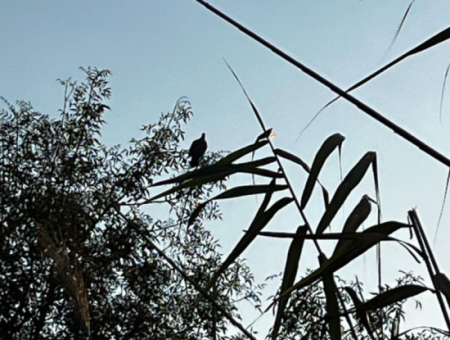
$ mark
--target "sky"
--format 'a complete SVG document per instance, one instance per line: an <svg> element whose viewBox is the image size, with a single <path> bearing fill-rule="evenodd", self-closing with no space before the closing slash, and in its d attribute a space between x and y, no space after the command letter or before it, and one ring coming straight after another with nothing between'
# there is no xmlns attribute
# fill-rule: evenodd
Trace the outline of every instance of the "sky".
<svg viewBox="0 0 450 340"><path fill-rule="evenodd" d="M112 97L102 140L107 144L126 144L131 138L140 136L140 126L157 121L161 112L171 111L179 97L185 96L191 101L195 117L186 127L185 148L205 131L210 150L233 150L253 142L261 130L239 86L226 66L224 59L233 67L262 114L266 125L276 130L275 146L297 154L310 164L323 141L337 131L345 136L342 158L344 176L366 151L377 151L383 220L406 221L407 211L416 207L429 239L433 242L443 196L447 171L445 167L342 99L323 112L297 141L298 134L321 107L335 96L330 91L221 20L192 0L141 1L126 2L114 0L89 2L0 0L0 95L10 101L29 100L37 110L56 117L63 100L63 89L55 79L83 78L79 66L111 70ZM388 49L410 0L387 1L329 0L318 1L216 0L210 2L342 88L346 88L378 68L447 27L450 9L446 0L416 1L394 46ZM445 96L442 125L439 119L439 106L445 71L449 62L449 44L445 43L408 59L355 92L355 96L450 158L450 95ZM250 222L261 200L250 198L221 203L224 220L207 225L223 245L224 255L230 251ZM270 239L258 239L245 254L258 282L283 269L289 242ZM421 274L431 286L424 264L417 264L396 244L383 245L383 280L393 286L400 270ZM422 311L415 310L413 303L408 304L408 326L429 325L444 327L434 296L428 292L419 299L424 303ZM375 253L370 252L340 274L351 280L356 274L365 284L367 294L376 290ZM447 243L450 238L450 205L446 205L434 250L442 271L450 274ZM336 231L363 194L375 195L370 172L332 224ZM293 232L302 221L297 212L290 208L273 220L266 230ZM338 156L332 155L319 178L333 193L340 181ZM316 191L306 213L313 225L323 213L320 192ZM306 178L299 168L286 166L296 190L300 194ZM312 246L304 250L310 253L300 263L301 275L308 268L317 268L317 258ZM242 302L244 324L251 323L257 314ZM263 334L268 330L271 315L263 318L253 326ZM243 176L232 180L230 184L251 184L251 177ZM366 228L377 221L373 212ZM269 295L276 291L276 285L270 285ZM408 241L408 234L397 235Z"/></svg>

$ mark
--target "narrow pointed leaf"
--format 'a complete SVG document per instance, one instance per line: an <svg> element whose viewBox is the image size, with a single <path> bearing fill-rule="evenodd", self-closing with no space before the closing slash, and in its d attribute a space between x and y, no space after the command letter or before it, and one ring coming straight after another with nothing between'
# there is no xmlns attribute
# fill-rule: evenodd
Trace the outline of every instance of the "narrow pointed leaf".
<svg viewBox="0 0 450 340"><path fill-rule="evenodd" d="M260 165L267 164L274 161L275 157L269 157L258 161L240 164L234 164L216 167L213 169L207 169L210 171L202 173L205 176L196 177L186 180L182 183L153 197L145 203L149 203L156 200L186 188L195 187L211 182L223 179L226 177L236 173L248 173L271 178L279 178L283 177L282 174L270 170L254 167ZM171 182L177 183L178 178L166 181L166 183L157 183L157 185L167 184Z"/></svg>
<svg viewBox="0 0 450 340"><path fill-rule="evenodd" d="M222 159L217 162L216 164L220 165L225 164L230 164L236 160L259 149L268 144L268 140L263 140L247 146L238 150L235 151L229 154Z"/></svg>
<svg viewBox="0 0 450 340"><path fill-rule="evenodd" d="M249 228L249 232L244 235L224 262L216 273L211 281L205 290L209 290L223 272L239 257L254 240L257 236L257 233L263 229L270 221L275 215L278 212L287 205L293 201L293 198L286 197L281 199L275 203L266 211L262 212L259 210Z"/></svg>
<svg viewBox="0 0 450 340"><path fill-rule="evenodd" d="M286 151L281 149L275 149L275 154L276 154L299 165L309 174L310 174L311 170L307 163L297 156ZM318 178L317 179L317 183L321 186L323 198L324 200L325 208L327 208L329 204L329 194L325 187L322 185Z"/></svg>
<svg viewBox="0 0 450 340"><path fill-rule="evenodd" d="M327 209L323 215L319 223L317 228L316 233L319 234L323 233L345 201L350 193L360 182L366 173L369 166L373 161L375 157L375 152L367 152L347 175L341 183L337 189Z"/></svg>
<svg viewBox="0 0 450 340"><path fill-rule="evenodd" d="M367 301L357 306L355 304L356 310L362 310L366 311L375 310L386 307L398 302L402 301L431 289L423 286L417 285L406 285L404 286L400 286L384 292Z"/></svg>
<svg viewBox="0 0 450 340"><path fill-rule="evenodd" d="M343 233L352 233L356 231L362 223L366 220L369 215L371 211L371 205L367 195L364 195L361 200L351 213L347 219L344 225L343 229ZM340 240L337 244L335 248L334 253L343 245L344 241Z"/></svg>
<svg viewBox="0 0 450 340"><path fill-rule="evenodd" d="M304 239L298 238L294 238L291 243L288 253L281 288L281 293L288 288L294 283L296 275L297 275L298 267L304 243ZM288 300L288 298L284 298L279 300L277 313L272 333L272 338L273 340L277 339L281 323ZM297 227L296 235L300 236L307 233L307 229L305 226Z"/></svg>
<svg viewBox="0 0 450 340"><path fill-rule="evenodd" d="M316 155L311 168L310 174L308 177L301 199L301 204L302 208L305 208L310 198L313 191L314 186L316 182L320 172L325 162L329 156L345 139L345 137L339 134L334 134L326 139L320 148Z"/></svg>
<svg viewBox="0 0 450 340"><path fill-rule="evenodd" d="M337 293L337 289L333 273L323 275L323 280L325 296L326 300L326 305L328 317L328 327L331 340L341 340L341 329L339 311L339 307L336 294ZM326 261L326 257L322 254L323 255L319 255L320 266Z"/></svg>
<svg viewBox="0 0 450 340"><path fill-rule="evenodd" d="M374 159L372 163L372 168L373 172L375 189L376 197L376 202L378 210L378 223L381 223L381 203L379 186L378 166L376 154L375 153Z"/></svg>
<svg viewBox="0 0 450 340"><path fill-rule="evenodd" d="M270 128L261 134L257 137L256 142L270 138L275 136L275 132L273 128Z"/></svg>
<svg viewBox="0 0 450 340"><path fill-rule="evenodd" d="M337 271L367 251L380 241L381 238L389 235L402 228L407 228L411 227L407 224L396 222L386 222L367 229L360 234L373 233L372 237L368 240L355 240L345 242L343 246L329 259L319 268L315 271L295 284L280 295L281 296L285 296L291 293L292 291L301 289L309 285L322 278L322 276ZM381 234L381 237L376 237L375 234Z"/></svg>
<svg viewBox="0 0 450 340"><path fill-rule="evenodd" d="M450 38L450 26L434 36L405 53L394 60L368 76L358 82L346 90L345 92L348 93L360 87L371 80L378 76L405 59L413 55L426 50L446 41ZM325 105L319 112L319 113L329 106L341 97L339 95ZM316 118L317 114L314 118Z"/></svg>
<svg viewBox="0 0 450 340"><path fill-rule="evenodd" d="M280 149L276 148L278 149L275 149L275 154L276 154L299 165L308 173L310 173L311 170L307 163L297 156L284 150Z"/></svg>
<svg viewBox="0 0 450 340"><path fill-rule="evenodd" d="M449 308L450 306L450 281L446 275L442 273L440 273L436 275L436 279L438 282L439 288L440 290L444 295L447 301Z"/></svg>
<svg viewBox="0 0 450 340"><path fill-rule="evenodd" d="M357 316L358 316L358 320L363 326L369 334L373 334L373 329L374 329L370 321L369 315L368 314L366 310L360 310L357 308L359 308L363 303L359 298L357 294L353 288L349 287L344 287L344 288L347 292L351 298L355 307L355 309L358 309L356 312Z"/></svg>
<svg viewBox="0 0 450 340"><path fill-rule="evenodd" d="M196 209L192 213L188 222L188 226L192 224L198 216L203 208L210 202L214 200L225 199L240 197L251 195L261 194L266 193L270 191L274 192L284 190L289 187L286 185L272 185L261 185L241 186L230 189L202 203L198 205Z"/></svg>

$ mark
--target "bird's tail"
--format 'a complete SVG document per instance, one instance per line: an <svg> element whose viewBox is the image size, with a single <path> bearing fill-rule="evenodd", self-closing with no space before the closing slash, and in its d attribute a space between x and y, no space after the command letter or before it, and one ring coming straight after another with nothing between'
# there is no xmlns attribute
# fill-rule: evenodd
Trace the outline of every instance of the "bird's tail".
<svg viewBox="0 0 450 340"><path fill-rule="evenodd" d="M193 167L199 166L199 160L194 158L193 157L190 161L190 166Z"/></svg>

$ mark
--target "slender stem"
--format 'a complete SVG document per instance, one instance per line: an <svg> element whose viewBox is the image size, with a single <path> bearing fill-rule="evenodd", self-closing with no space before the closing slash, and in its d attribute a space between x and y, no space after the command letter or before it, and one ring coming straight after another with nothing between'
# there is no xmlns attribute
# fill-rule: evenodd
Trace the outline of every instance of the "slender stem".
<svg viewBox="0 0 450 340"><path fill-rule="evenodd" d="M200 286L194 281L190 278L187 275L178 265L161 250L152 242L148 236L143 234L136 223L126 217L118 208L114 207L116 211L123 219L127 221L132 228L141 234L144 238L144 240L150 248L155 249L161 257L162 257L182 276L184 280L190 283L200 294L214 305L216 309L220 311L229 321L250 339L255 340L257 339L254 336L244 328L244 326L237 321L221 306Z"/></svg>
<svg viewBox="0 0 450 340"><path fill-rule="evenodd" d="M280 170L284 178L289 189L290 193L293 198L295 203L308 231L311 235L315 235L311 227L296 195L291 184L286 172L280 159L276 152L273 144L269 137L267 137L271 150L276 160ZM244 87L240 81L238 77L229 65L227 64L233 74L240 85L250 104L263 131L263 133L267 131L264 122L255 105L250 98ZM339 300L345 312L345 317L348 323L355 340L357 340L356 332L350 319L347 312L346 307L339 292L338 293ZM319 258L323 258L324 262L327 258L326 256L322 251L319 244L315 238L312 239L319 253Z"/></svg>
<svg viewBox="0 0 450 340"><path fill-rule="evenodd" d="M421 249L424 254L424 260L426 264L428 271L433 283L435 290L436 295L449 332L450 332L450 319L443 299L440 291L438 282L437 281L437 277L440 273L439 268L435 259L432 251L425 234L417 214L415 210L410 210L408 214L412 222L413 227Z"/></svg>
<svg viewBox="0 0 450 340"><path fill-rule="evenodd" d="M450 159L449 159L407 131L391 121L361 101L332 83L288 54L236 21L203 0L194 0L251 38L264 46L283 59L325 86L335 93L342 97L379 122L392 130L403 138L443 164L450 167Z"/></svg>

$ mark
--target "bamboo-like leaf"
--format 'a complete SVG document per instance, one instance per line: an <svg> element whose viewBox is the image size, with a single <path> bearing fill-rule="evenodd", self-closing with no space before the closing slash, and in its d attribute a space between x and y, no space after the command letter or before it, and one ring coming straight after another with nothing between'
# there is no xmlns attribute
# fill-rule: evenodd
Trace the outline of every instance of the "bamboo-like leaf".
<svg viewBox="0 0 450 340"><path fill-rule="evenodd" d="M350 296L352 300L355 307L357 316L358 316L358 320L363 326L370 335L373 336L373 329L374 329L370 321L369 315L368 314L366 310L360 310L358 309L363 303L359 298L355 290L350 287L344 287L344 288Z"/></svg>
<svg viewBox="0 0 450 340"><path fill-rule="evenodd" d="M398 340L399 338L400 321L401 315L399 310L397 310L393 321L392 324L391 331L391 335L390 340Z"/></svg>
<svg viewBox="0 0 450 340"><path fill-rule="evenodd" d="M223 172L230 172L228 171L240 172L240 169L249 168L257 168L257 167L269 164L275 161L275 157L268 157L258 160L244 163L234 164L223 164L219 162L187 173L170 179L161 181L153 184L152 187L170 184L178 183L182 183L187 181L209 176L214 176L219 174Z"/></svg>
<svg viewBox="0 0 450 340"><path fill-rule="evenodd" d="M439 117L441 125L442 125L442 117L443 103L445 91L447 80L449 74L450 68L450 64L449 64L446 69L446 71L444 75L444 79L442 88L441 93L440 104Z"/></svg>
<svg viewBox="0 0 450 340"><path fill-rule="evenodd" d="M275 215L278 212L287 205L293 201L293 198L285 197L273 204L270 208L263 212L261 208L265 205L267 205L267 200L264 200L254 219L249 228L249 232L244 235L227 258L223 263L210 282L207 287L206 290L210 289L224 271L237 259L254 240L257 236L257 233L263 229L270 221ZM265 195L267 197L272 195L272 191Z"/></svg>
<svg viewBox="0 0 450 340"><path fill-rule="evenodd" d="M270 128L261 134L257 137L256 142L270 138L275 136L275 132L273 128Z"/></svg>
<svg viewBox="0 0 450 340"><path fill-rule="evenodd" d="M381 223L381 203L379 185L378 166L376 154L375 153L374 158L372 164L372 168L373 172L375 189L376 196L376 200L378 216L378 224Z"/></svg>
<svg viewBox="0 0 450 340"><path fill-rule="evenodd" d="M440 224L444 209L448 191L450 179L450 168L449 171L447 175L446 183L444 191L444 195L442 203L440 212L436 229L433 242L435 245L436 241L438 232Z"/></svg>
<svg viewBox="0 0 450 340"><path fill-rule="evenodd" d="M210 202L214 200L225 199L240 197L251 195L261 194L266 193L270 191L274 192L284 190L289 187L286 185L272 185L261 185L241 186L230 189L202 203L198 205L192 213L188 222L188 226L192 224L198 216L203 208Z"/></svg>
<svg viewBox="0 0 450 340"><path fill-rule="evenodd" d="M360 201L350 214L345 223L343 229L343 233L352 233L356 231L362 223L366 220L369 215L371 211L371 205L368 196L364 195ZM335 248L334 253L343 245L344 241L340 240L337 244Z"/></svg>
<svg viewBox="0 0 450 340"><path fill-rule="evenodd" d="M281 288L281 292L285 291L288 288L294 283L296 275L297 275L298 267L304 243L304 239L299 237L293 239L289 248L282 283ZM279 300L277 313L272 333L272 339L276 340L278 336L279 330L284 313L284 311L288 301L288 297ZM300 236L307 233L307 229L304 225L297 228L296 235Z"/></svg>
<svg viewBox="0 0 450 340"><path fill-rule="evenodd" d="M375 158L375 152L367 152L346 176L337 189L327 209L323 215L318 225L316 233L319 234L323 233L326 228L331 222L334 217L345 201L350 193L360 182L364 176L369 166Z"/></svg>
<svg viewBox="0 0 450 340"><path fill-rule="evenodd" d="M307 164L307 163L297 156L284 150L278 148L276 149L275 150L275 154L276 154L299 165L309 174L311 171L310 167Z"/></svg>
<svg viewBox="0 0 450 340"><path fill-rule="evenodd" d="M280 149L275 149L275 154L286 159L291 161L299 165L309 174L310 174L311 170L307 163L297 156L284 150ZM329 193L319 180L317 177L317 183L321 186L323 198L324 200L325 208L327 208L329 204Z"/></svg>
<svg viewBox="0 0 450 340"><path fill-rule="evenodd" d="M339 311L339 307L336 294L337 293L337 289L333 274L334 273L323 275L324 293L325 291L327 313L328 315L328 327L331 340L341 340L341 329ZM326 261L325 255L321 254L319 257L320 266Z"/></svg>
<svg viewBox="0 0 450 340"><path fill-rule="evenodd" d="M405 59L416 54L426 50L446 41L450 38L450 26L434 36L410 50L394 60L350 87L344 92L348 93L358 88L399 63ZM323 106L314 116L302 130L297 138L297 140L319 115L319 114L336 101L342 97L337 95L336 97Z"/></svg>
<svg viewBox="0 0 450 340"><path fill-rule="evenodd" d="M388 64L355 84L349 88L346 92L350 92L359 87L363 85L397 64L408 57L426 50L446 41L450 38L450 26L434 36L405 53ZM338 96L334 101L339 98Z"/></svg>
<svg viewBox="0 0 450 340"><path fill-rule="evenodd" d="M225 164L230 164L236 160L243 157L244 156L259 149L268 144L268 140L262 140L264 141L259 141L255 143L235 151L229 154L222 159L217 162L216 164L220 165Z"/></svg>
<svg viewBox="0 0 450 340"><path fill-rule="evenodd" d="M373 298L357 306L355 304L356 310L361 311L366 311L375 310L386 307L393 304L404 300L419 294L430 290L429 288L423 286L417 285L407 285L403 286L397 287L379 294Z"/></svg>
<svg viewBox="0 0 450 340"><path fill-rule="evenodd" d="M399 26L396 31L394 37L391 42L386 52L385 51L385 56L389 53L396 41L399 35L411 9L413 5L416 0L412 0L406 10L399 25Z"/></svg>
<svg viewBox="0 0 450 340"><path fill-rule="evenodd" d="M153 197L144 203L149 203L158 199L182 190L186 188L196 187L207 183L223 179L226 177L236 173L248 173L271 178L279 178L283 177L282 174L269 170L255 167L254 165L266 164L274 161L275 157L270 157L258 161L240 164L233 164L221 166L213 169L219 171L216 173L212 172L212 174L200 177L196 177L185 181L179 185L173 187Z"/></svg>
<svg viewBox="0 0 450 340"><path fill-rule="evenodd" d="M410 228L408 224L392 221L380 224L367 229L360 234L372 234L369 240L353 240L345 242L343 246L329 259L319 268L315 271L295 284L280 295L281 296L288 296L292 291L301 289L319 280L324 275L337 271L364 253L387 236L402 228Z"/></svg>
<svg viewBox="0 0 450 340"><path fill-rule="evenodd" d="M439 290L443 293L446 298L447 302L450 308L450 281L446 275L442 273L440 273L436 275L436 279L438 283L439 287Z"/></svg>
<svg viewBox="0 0 450 340"><path fill-rule="evenodd" d="M320 148L315 157L311 169L310 174L308 177L301 199L301 204L302 208L305 208L310 198L315 184L317 180L319 174L325 162L329 156L345 139L345 137L337 133L327 138Z"/></svg>

